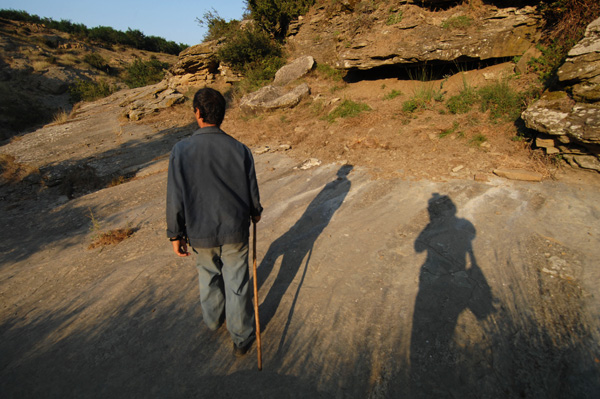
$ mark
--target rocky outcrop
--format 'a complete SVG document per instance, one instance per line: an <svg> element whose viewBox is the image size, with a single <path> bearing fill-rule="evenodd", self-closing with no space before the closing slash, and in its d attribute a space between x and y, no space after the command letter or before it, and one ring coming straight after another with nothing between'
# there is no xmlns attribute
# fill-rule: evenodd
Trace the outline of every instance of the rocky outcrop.
<svg viewBox="0 0 600 399"><path fill-rule="evenodd" d="M285 87L269 85L253 93L247 95L243 97L240 103L240 108L245 112L268 111L283 108L290 108L295 106L304 98L310 94L310 89L306 82L289 91L284 88Z"/></svg>
<svg viewBox="0 0 600 399"><path fill-rule="evenodd" d="M137 90L133 90L131 95L119 105L124 108L122 115L131 120L137 121L149 114L160 111L162 109L168 108L185 101L185 96L169 86L166 80L154 85L147 86Z"/></svg>
<svg viewBox="0 0 600 399"><path fill-rule="evenodd" d="M390 8L388 2L375 6L368 6L361 3L348 10L353 5L340 3L335 10L326 5L314 9L291 30L294 34L289 39L298 54L319 54L318 63L326 63L345 70L366 70L382 66L464 61L481 61L510 58L522 55L537 42L540 36L541 19L536 7L510 8L499 8L488 4L478 6L475 10L463 5L436 12L410 3Z"/></svg>
<svg viewBox="0 0 600 399"><path fill-rule="evenodd" d="M544 93L540 99L523 112L522 117L528 127L541 133L536 141L537 147L544 148L547 154L560 154L573 166L600 171L600 17L588 26L584 39L571 49L565 62L558 71L558 77L565 90L560 90ZM566 93L571 92L572 96Z"/></svg>
<svg viewBox="0 0 600 399"><path fill-rule="evenodd" d="M600 101L600 18L591 23L586 30L585 37L576 45L570 51L567 59L558 72L559 80L564 84L571 84L572 88L573 98L578 101L587 102L596 102Z"/></svg>
<svg viewBox="0 0 600 399"><path fill-rule="evenodd" d="M219 62L216 56L218 49L224 43L219 40L215 40L202 43L188 48L179 54L178 60L169 71L168 81L171 86L175 86L198 83L210 83L215 81L220 78L230 83L241 79L240 75L236 74L227 66Z"/></svg>
<svg viewBox="0 0 600 399"><path fill-rule="evenodd" d="M290 90L285 86L304 76L310 72L315 64L312 56L302 56L281 68L276 72L273 84L264 87L257 91L244 96L240 102L240 108L245 112L249 112L268 111L283 108L291 108L295 106L304 98L310 94L310 88L305 82Z"/></svg>

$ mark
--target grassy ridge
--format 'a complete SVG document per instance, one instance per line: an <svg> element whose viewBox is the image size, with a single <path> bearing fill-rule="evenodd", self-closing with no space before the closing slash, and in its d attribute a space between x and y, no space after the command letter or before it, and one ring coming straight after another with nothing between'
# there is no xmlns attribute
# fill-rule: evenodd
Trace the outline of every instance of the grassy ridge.
<svg viewBox="0 0 600 399"><path fill-rule="evenodd" d="M178 44L160 37L154 36L146 36L141 31L129 29L125 32L119 31L110 27L100 26L92 28L88 28L83 24L74 23L68 20L55 21L53 19L30 14L23 10L2 9L0 12L0 18L11 20L31 23L42 24L49 28L68 33L81 40L86 40L94 42L98 42L109 46L118 44L132 47L141 50L171 54L176 55L189 46L183 44Z"/></svg>

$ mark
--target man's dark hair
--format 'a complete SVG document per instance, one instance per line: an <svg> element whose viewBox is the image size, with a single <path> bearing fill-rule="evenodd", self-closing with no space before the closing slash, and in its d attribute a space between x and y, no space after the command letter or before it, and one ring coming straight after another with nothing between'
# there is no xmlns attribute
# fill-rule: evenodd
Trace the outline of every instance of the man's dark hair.
<svg viewBox="0 0 600 399"><path fill-rule="evenodd" d="M193 101L193 106L194 110L198 109L200 111L200 115L203 119L205 123L214 124L220 126L224 118L226 106L226 100L220 92L211 88L202 88L196 92Z"/></svg>

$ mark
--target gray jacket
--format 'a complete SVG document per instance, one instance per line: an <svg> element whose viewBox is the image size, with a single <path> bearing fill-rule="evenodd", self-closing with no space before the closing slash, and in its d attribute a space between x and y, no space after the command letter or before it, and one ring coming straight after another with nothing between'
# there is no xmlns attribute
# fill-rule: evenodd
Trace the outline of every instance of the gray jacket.
<svg viewBox="0 0 600 399"><path fill-rule="evenodd" d="M177 143L173 148L169 162L167 192L167 237L188 237L191 247L208 248L247 241L249 236L250 216L260 216L263 209L261 205L253 158L250 149L217 127L206 127L196 131L194 135Z"/></svg>

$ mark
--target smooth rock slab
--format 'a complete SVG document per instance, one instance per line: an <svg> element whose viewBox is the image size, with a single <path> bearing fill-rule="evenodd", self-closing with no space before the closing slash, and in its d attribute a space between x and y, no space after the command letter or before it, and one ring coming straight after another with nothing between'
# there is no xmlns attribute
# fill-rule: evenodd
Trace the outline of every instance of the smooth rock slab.
<svg viewBox="0 0 600 399"><path fill-rule="evenodd" d="M285 66L278 70L275 76L273 83L274 86L284 86L291 82L304 76L311 71L315 64L313 56L304 56L299 58L298 58L291 63Z"/></svg>
<svg viewBox="0 0 600 399"><path fill-rule="evenodd" d="M539 173L525 170L517 169L496 169L492 172L496 175L502 177L512 180L518 180L525 181L540 182L543 176Z"/></svg>
<svg viewBox="0 0 600 399"><path fill-rule="evenodd" d="M240 103L240 108L246 112L251 112L273 110L283 108L291 108L295 106L304 98L310 94L310 89L306 82L289 91L286 90L282 87L276 87L271 85L266 86L259 90L243 97Z"/></svg>

